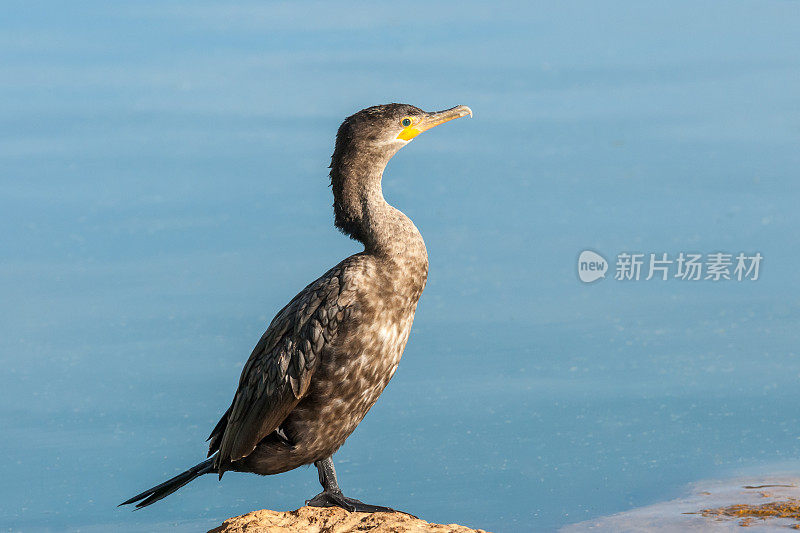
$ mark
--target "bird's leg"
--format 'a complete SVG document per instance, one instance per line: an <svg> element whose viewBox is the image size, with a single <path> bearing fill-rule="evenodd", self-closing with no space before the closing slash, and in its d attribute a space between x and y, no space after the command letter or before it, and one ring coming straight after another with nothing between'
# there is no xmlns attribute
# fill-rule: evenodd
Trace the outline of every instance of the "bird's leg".
<svg viewBox="0 0 800 533"><path fill-rule="evenodd" d="M363 512L367 513L382 512L395 512L395 510L387 507L366 504L356 499L345 497L338 485L333 462L331 456L314 463L318 470L320 482L324 490L313 498L306 501L306 505L316 507L340 507L351 512Z"/></svg>

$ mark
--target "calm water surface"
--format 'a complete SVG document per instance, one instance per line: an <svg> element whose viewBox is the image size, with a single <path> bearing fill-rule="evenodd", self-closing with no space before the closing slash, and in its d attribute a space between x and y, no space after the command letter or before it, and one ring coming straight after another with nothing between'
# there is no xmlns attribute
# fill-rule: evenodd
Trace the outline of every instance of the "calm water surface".
<svg viewBox="0 0 800 533"><path fill-rule="evenodd" d="M402 100L430 110L469 104L476 115L426 133L395 157L384 176L385 197L412 217L427 239L431 275L401 367L380 401L336 457L341 482L351 496L408 510L430 521L466 523L499 532L542 531L674 497L688 482L750 470L800 470L798 229L800 113L800 4L793 2L636 2L496 3L463 1L435 5L413 2L360 4L349 14L327 3L99 2L7 2L0 23L0 418L0 526L12 531L203 530L227 517L260 508L293 509L319 490L315 471L306 469L268 478L231 473L220 483L208 475L147 510L134 513L115 504L204 458L204 440L231 399L243 363L271 317L305 284L359 247L333 230L327 171L334 133L343 117L366 105ZM575 258L587 247L612 258L619 252L761 252L764 261L758 282L578 282Z"/></svg>

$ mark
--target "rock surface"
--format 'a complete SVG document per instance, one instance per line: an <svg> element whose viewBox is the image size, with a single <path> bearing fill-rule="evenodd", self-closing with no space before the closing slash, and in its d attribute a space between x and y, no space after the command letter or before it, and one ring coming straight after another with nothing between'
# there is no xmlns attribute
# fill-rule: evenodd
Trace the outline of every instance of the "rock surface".
<svg viewBox="0 0 800 533"><path fill-rule="evenodd" d="M339 533L362 532L387 533L487 533L483 530L470 528L454 524L446 525L432 524L399 512L389 513L351 513L340 508L321 508L303 507L294 511L282 512L267 510L260 510L225 520L222 525L208 532L211 533Z"/></svg>

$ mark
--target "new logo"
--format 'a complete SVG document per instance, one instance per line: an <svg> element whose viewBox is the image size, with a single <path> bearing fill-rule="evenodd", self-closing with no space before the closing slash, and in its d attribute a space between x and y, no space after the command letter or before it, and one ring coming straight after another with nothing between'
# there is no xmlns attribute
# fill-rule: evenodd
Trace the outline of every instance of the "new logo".
<svg viewBox="0 0 800 533"><path fill-rule="evenodd" d="M585 283L590 283L605 277L605 274L608 269L608 262L600 255L590 250L586 250L580 253L578 260L578 274L581 281Z"/></svg>

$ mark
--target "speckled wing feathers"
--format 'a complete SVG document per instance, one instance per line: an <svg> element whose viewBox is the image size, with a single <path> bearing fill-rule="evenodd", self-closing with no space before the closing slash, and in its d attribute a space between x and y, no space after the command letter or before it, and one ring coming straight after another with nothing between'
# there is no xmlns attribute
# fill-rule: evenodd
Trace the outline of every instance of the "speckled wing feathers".
<svg viewBox="0 0 800 533"><path fill-rule="evenodd" d="M261 439L275 431L307 391L323 350L333 342L338 327L350 302L344 289L343 274L344 267L340 264L300 292L273 320L254 349L242 372L238 389L231 406L210 437L209 455L220 450L216 463L222 474L228 462L238 460L250 454Z"/></svg>

